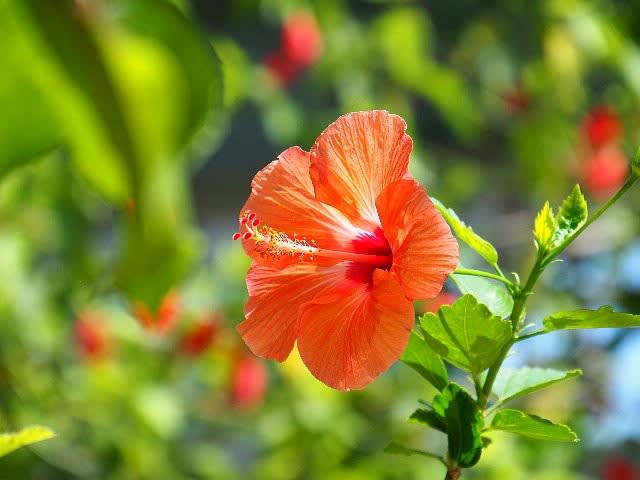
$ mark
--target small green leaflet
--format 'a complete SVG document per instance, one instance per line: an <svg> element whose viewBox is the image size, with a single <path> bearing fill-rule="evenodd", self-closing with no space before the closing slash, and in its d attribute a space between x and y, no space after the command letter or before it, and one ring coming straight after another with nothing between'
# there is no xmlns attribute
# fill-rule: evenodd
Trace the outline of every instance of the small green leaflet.
<svg viewBox="0 0 640 480"><path fill-rule="evenodd" d="M640 315L615 312L611 306L603 306L596 310L588 310L584 309L572 311L565 311L557 312L545 318L543 323L545 330L550 331L564 329L612 328L636 328L640 327Z"/></svg>
<svg viewBox="0 0 640 480"><path fill-rule="evenodd" d="M437 314L427 313L420 319L420 324L425 334L425 341L439 354L448 361L459 368L473 373L478 374L492 365L500 355L501 351L511 338L511 324L497 316L492 315L486 306L479 304L472 295L467 294L458 299L453 305L441 307Z"/></svg>
<svg viewBox="0 0 640 480"><path fill-rule="evenodd" d="M432 406L427 407L429 408L421 408L416 410L409 418L410 421L427 425L446 434L447 430L445 419L434 411Z"/></svg>
<svg viewBox="0 0 640 480"><path fill-rule="evenodd" d="M410 456L413 455L419 455L439 460L440 462L444 463L441 457L435 454L421 450L402 446L398 444L394 443L390 443L384 450L386 453Z"/></svg>
<svg viewBox="0 0 640 480"><path fill-rule="evenodd" d="M539 249L543 249L545 250L551 247L552 241L557 228L556 220L554 215L553 210L548 201L547 201L535 219L534 228L534 238Z"/></svg>
<svg viewBox="0 0 640 480"><path fill-rule="evenodd" d="M491 429L505 431L536 439L566 442L575 442L579 441L577 435L568 426L560 424L556 424L546 419L517 410L513 409L505 409L496 413L491 425Z"/></svg>
<svg viewBox="0 0 640 480"><path fill-rule="evenodd" d="M55 433L47 427L39 426L31 426L25 428L18 432L12 433L4 433L0 434L0 457L8 454L21 447L54 437Z"/></svg>
<svg viewBox="0 0 640 480"><path fill-rule="evenodd" d="M444 364L441 358L426 343L424 339L414 332L411 332L409 341L401 360L420 374L424 378L440 391L448 384L448 375Z"/></svg>
<svg viewBox="0 0 640 480"><path fill-rule="evenodd" d="M431 199L434 205L440 212L458 237L461 240L467 244L481 256L491 265L497 264L498 260L498 255L494 246L474 232L472 228L466 225L457 215L453 210L446 207L438 200L432 197Z"/></svg>
<svg viewBox="0 0 640 480"><path fill-rule="evenodd" d="M496 378L492 391L497 397L500 404L547 387L559 382L581 375L582 371L579 369L564 371L546 368L530 367L524 367L519 369L505 368L501 369Z"/></svg>
<svg viewBox="0 0 640 480"><path fill-rule="evenodd" d="M588 210L586 201L580 189L580 185L576 185L569 196L564 200L555 219L557 228L553 237L553 246L555 247L559 245L568 237L580 228L586 221L588 217Z"/></svg>
<svg viewBox="0 0 640 480"><path fill-rule="evenodd" d="M513 299L510 293L502 283L477 276L452 274L450 278L456 285L462 294L471 294L482 304L488 307L492 314L505 318L510 315L513 307Z"/></svg>
<svg viewBox="0 0 640 480"><path fill-rule="evenodd" d="M449 457L462 467L467 468L476 464L480 457L483 446L481 435L484 425L482 416L473 398L463 389L456 384L450 383L442 392L434 397L433 404L434 413L443 418L447 427Z"/></svg>

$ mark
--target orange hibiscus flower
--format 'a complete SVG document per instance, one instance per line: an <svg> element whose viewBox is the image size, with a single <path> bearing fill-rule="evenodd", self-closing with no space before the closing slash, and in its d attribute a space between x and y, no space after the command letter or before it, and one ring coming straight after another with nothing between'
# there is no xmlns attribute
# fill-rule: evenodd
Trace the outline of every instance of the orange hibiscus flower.
<svg viewBox="0 0 640 480"><path fill-rule="evenodd" d="M302 359L315 377L334 388L344 390L363 388L402 355L414 322L413 300L432 298L438 295L448 275L455 269L458 259L458 246L448 226L432 204L426 192L407 172L412 143L402 118L383 110L345 114L326 129L308 153L296 146L288 149L254 177L251 194L242 211L239 231L233 237L240 240L253 262L246 276L249 298L245 308L245 320L237 327L247 346L259 356L284 362L296 342Z"/></svg>

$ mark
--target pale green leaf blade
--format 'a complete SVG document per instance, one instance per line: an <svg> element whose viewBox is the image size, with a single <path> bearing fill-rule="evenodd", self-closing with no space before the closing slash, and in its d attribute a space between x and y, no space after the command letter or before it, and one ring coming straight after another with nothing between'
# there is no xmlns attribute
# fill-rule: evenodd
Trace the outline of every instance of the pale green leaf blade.
<svg viewBox="0 0 640 480"><path fill-rule="evenodd" d="M446 368L441 358L427 344L424 339L414 332L412 332L407 346L401 360L420 374L424 378L440 391L448 384L448 376Z"/></svg>
<svg viewBox="0 0 640 480"><path fill-rule="evenodd" d="M513 307L513 299L510 293L502 283L477 276L452 274L450 278L456 285L462 294L471 294L482 304L488 307L491 312L495 315L505 318L509 316Z"/></svg>
<svg viewBox="0 0 640 480"><path fill-rule="evenodd" d="M579 441L577 435L568 426L561 424L556 424L543 418L514 409L506 409L498 412L492 421L491 428L495 430L499 430L509 432L536 439L545 440L567 442L575 442Z"/></svg>
<svg viewBox="0 0 640 480"><path fill-rule="evenodd" d="M568 197L563 202L556 216L556 221L557 227L553 239L553 246L558 246L568 237L580 228L586 221L588 217L588 210L586 201L582 193L579 185L576 185Z"/></svg>
<svg viewBox="0 0 640 480"><path fill-rule="evenodd" d="M495 265L498 261L498 254L494 246L474 232L472 228L466 225L457 215L453 210L446 207L438 200L432 197L431 199L438 210L439 210L458 238L464 242L472 248L490 264Z"/></svg>
<svg viewBox="0 0 640 480"><path fill-rule="evenodd" d="M596 310L591 310L583 309L572 311L565 311L557 312L545 318L543 323L545 330L549 331L565 329L618 328L640 328L640 315L636 315L628 313L615 312L611 306L603 306Z"/></svg>
<svg viewBox="0 0 640 480"><path fill-rule="evenodd" d="M557 229L557 225L553 210L548 202L545 202L545 204L536 217L534 224L534 235L538 248L545 250L550 247L551 247L553 239Z"/></svg>
<svg viewBox="0 0 640 480"><path fill-rule="evenodd" d="M503 403L547 387L559 382L582 375L582 371L579 369L564 371L547 368L531 367L523 367L518 369L508 368L504 368L500 370L493 386L493 392L497 397L499 403Z"/></svg>
<svg viewBox="0 0 640 480"><path fill-rule="evenodd" d="M0 434L0 457L8 454L21 447L55 437L55 433L47 427L39 426L31 426L25 428L18 432L10 433L4 433Z"/></svg>
<svg viewBox="0 0 640 480"><path fill-rule="evenodd" d="M467 294L458 299L452 306L442 306L437 315L430 313L425 314L420 321L421 327L425 333L425 341L439 354L448 361L459 368L477 374L488 368L496 361L505 345L510 341L512 335L510 322L503 320L498 316L494 316L485 305L479 304L472 295Z"/></svg>

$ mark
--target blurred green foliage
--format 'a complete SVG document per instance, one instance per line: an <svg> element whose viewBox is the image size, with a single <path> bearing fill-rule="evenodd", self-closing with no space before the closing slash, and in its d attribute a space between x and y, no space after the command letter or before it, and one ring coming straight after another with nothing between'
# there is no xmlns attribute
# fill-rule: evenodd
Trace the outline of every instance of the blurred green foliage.
<svg viewBox="0 0 640 480"><path fill-rule="evenodd" d="M414 479L443 477L443 466L428 458L385 455L382 451L391 439L422 450L444 450L446 437L404 422L419 399L427 396L419 376L400 364L364 392L336 393L313 379L295 355L283 365L269 364L266 393L255 378L238 387L237 365L247 354L232 327L242 319L247 261L238 247L222 239L232 232L240 204L212 191L220 218L207 218L208 205L194 204L194 178L205 184L220 175L244 197L251 178L233 185L234 168L259 169L284 148L297 143L307 149L321 130L343 112L382 107L405 117L415 144L411 170L435 194L505 253L505 264L516 270L515 259L530 246L531 217L546 199L557 205L569 186L584 180L593 149L581 123L592 107L605 103L617 114L623 132L606 146L628 154L639 141L640 37L632 3L548 0L543 2L458 0L447 2L377 1L242 0L225 2L149 0L0 0L0 22L3 69L0 78L0 276L0 431L13 431L30 424L50 425L58 437L0 458L0 478L103 478ZM599 446L544 445L491 432L493 441L469 479L600 479L600 464L589 463ZM540 393L527 400L527 410L559 422L573 421L583 439L604 401L609 354L615 354L615 340L601 348L573 339L574 356L559 354L548 361L562 368L589 362L603 373ZM570 264L594 260L597 267L622 251L638 232L636 193L612 212L612 218L569 252ZM272 67L265 59L280 46L280 27L298 10L314 14L322 40L322 51L313 65ZM545 289L533 298L529 309L540 318L556 309L570 310L593 300L579 284L549 276ZM182 342L194 326L214 317L216 336L195 355ZM136 316L141 306L169 325L164 333L145 330ZM638 309L638 292L615 285L612 302ZM256 156L244 158L223 142L236 134ZM237 401L240 387L256 392L251 406ZM456 279L462 293L482 291L483 286ZM163 309L163 298L178 291L179 304ZM504 299L491 299L494 315L501 315ZM473 257L462 251L462 264L473 266ZM617 269L596 270L613 279Z"/></svg>

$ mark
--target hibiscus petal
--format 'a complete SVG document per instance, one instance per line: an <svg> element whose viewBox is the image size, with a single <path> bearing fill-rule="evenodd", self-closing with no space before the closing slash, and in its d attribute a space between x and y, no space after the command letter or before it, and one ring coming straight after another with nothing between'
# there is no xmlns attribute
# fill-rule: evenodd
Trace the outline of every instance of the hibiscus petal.
<svg viewBox="0 0 640 480"><path fill-rule="evenodd" d="M309 174L310 154L297 147L293 147L286 150L274 161L257 173L252 182L252 192L241 212L249 211L254 212L261 223L287 235L293 240L295 234L304 235L309 241L313 240L323 248L345 250L352 249L351 242L358 233L345 217L333 208L323 204L316 200ZM282 266L298 261L298 256L290 257L286 256L279 261L275 261L272 257L262 255L253 239L243 239L243 246L254 261L265 265Z"/></svg>
<svg viewBox="0 0 640 480"><path fill-rule="evenodd" d="M445 221L433 205L423 187L413 179L404 179L391 184L381 193L376 202L377 209L385 236L391 247L393 259L391 270L397 274L407 297L411 299L419 299L434 298L440 292L447 277L457 266L459 255L458 244Z"/></svg>
<svg viewBox="0 0 640 480"><path fill-rule="evenodd" d="M333 267L321 267L310 264L292 265L283 269L268 267L253 263L247 274L247 283L249 298L244 309L246 319L236 327L238 331L247 345L255 355L283 362L292 350L298 330L298 310L301 305L312 300L316 296L342 284L347 274L347 265L343 264Z"/></svg>
<svg viewBox="0 0 640 480"><path fill-rule="evenodd" d="M350 113L341 117L327 128L318 138L311 151L311 164L309 172L312 180L316 198L320 201L335 207L351 219L353 223L365 228L378 222L375 206L375 200L383 189L391 183L401 178L407 173L409 157L412 147L412 139L405 133L406 124L402 118L384 111L371 111Z"/></svg>
<svg viewBox="0 0 640 480"><path fill-rule="evenodd" d="M414 321L413 305L405 296L401 287L391 272L375 269L372 283L353 282L350 292L331 293L315 299L301 308L298 341L297 345L302 359L314 376L331 387L342 390L359 389L367 385L399 358L406 346Z"/></svg>

